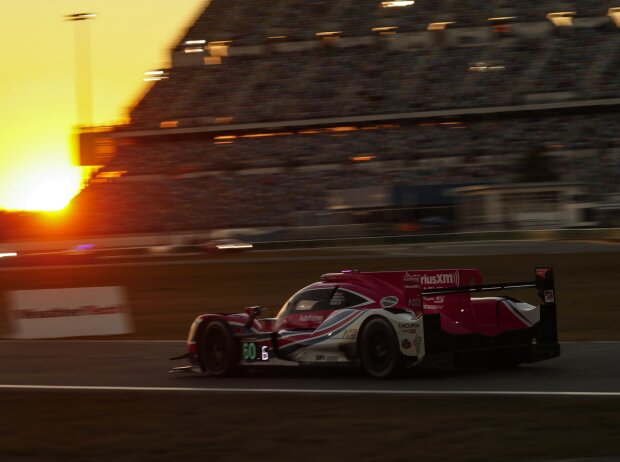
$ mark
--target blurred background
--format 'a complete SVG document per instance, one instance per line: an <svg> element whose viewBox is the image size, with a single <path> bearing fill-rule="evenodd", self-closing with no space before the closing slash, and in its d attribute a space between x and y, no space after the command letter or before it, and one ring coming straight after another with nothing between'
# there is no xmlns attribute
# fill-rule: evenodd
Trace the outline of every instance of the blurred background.
<svg viewBox="0 0 620 462"><path fill-rule="evenodd" d="M163 234L243 235L250 240L422 234L462 231L613 227L620 223L620 4L617 0L541 1L416 0L412 1L346 0L275 0L268 2L229 0L166 2L83 2L70 0L41 4L41 11L25 12L15 3L10 14L23 29L4 29L7 70L3 78L3 135L1 139L0 241ZM44 31L50 41L32 41L32 27Z"/></svg>

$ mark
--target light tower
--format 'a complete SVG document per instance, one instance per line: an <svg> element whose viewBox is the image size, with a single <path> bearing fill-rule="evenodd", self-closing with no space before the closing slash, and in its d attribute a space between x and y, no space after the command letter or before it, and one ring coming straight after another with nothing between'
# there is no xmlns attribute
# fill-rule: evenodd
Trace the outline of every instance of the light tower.
<svg viewBox="0 0 620 462"><path fill-rule="evenodd" d="M93 123L93 110L92 81L90 43L90 33L88 21L95 19L97 15L94 13L77 13L66 15L65 19L72 22L76 22L75 29L75 83L77 114L77 126L91 126Z"/></svg>

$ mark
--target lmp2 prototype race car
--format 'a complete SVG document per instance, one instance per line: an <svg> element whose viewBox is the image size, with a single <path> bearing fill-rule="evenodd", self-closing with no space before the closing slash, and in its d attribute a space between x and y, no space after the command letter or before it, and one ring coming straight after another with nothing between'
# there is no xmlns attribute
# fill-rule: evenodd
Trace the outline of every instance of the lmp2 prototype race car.
<svg viewBox="0 0 620 462"><path fill-rule="evenodd" d="M262 310L259 306L246 307L240 314L204 314L196 318L189 331L186 354L173 359L189 358L190 366L179 367L172 370L206 373L213 376L226 376L248 367L316 365L360 365L367 374L376 378L388 378L396 375L406 367L421 366L451 370L472 367L503 367L544 360L559 356L560 352L557 335L555 292L552 267L535 268L535 281L483 284L480 272L474 269L391 271L387 272L364 272L349 270L321 275L321 280L300 290L287 300L275 318L258 318ZM474 293L519 288L535 288L541 301L538 307L508 296L470 297Z"/></svg>

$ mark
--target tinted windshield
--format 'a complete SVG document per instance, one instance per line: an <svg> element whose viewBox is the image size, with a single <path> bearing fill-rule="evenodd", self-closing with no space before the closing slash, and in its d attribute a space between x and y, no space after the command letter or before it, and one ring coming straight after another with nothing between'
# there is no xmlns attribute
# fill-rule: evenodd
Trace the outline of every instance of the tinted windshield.
<svg viewBox="0 0 620 462"><path fill-rule="evenodd" d="M284 305L278 314L278 318L292 314L306 312L334 309L329 307L329 303L336 288L334 287L326 287L328 288L303 289L291 297Z"/></svg>

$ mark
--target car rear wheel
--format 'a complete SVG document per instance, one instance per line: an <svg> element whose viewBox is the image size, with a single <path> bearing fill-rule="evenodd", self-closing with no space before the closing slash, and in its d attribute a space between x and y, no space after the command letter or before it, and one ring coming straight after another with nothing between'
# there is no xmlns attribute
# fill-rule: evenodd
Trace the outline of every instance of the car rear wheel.
<svg viewBox="0 0 620 462"><path fill-rule="evenodd" d="M403 363L403 358L399 348L397 336L388 320L382 318L372 318L363 329L359 342L360 358L363 370L371 376L380 379L393 377L397 375L401 372Z"/></svg>
<svg viewBox="0 0 620 462"><path fill-rule="evenodd" d="M211 321L204 329L199 339L198 345L200 365L204 371L213 376L220 377L230 375L236 371L239 361L238 344L229 328L227 324L221 321Z"/></svg>

